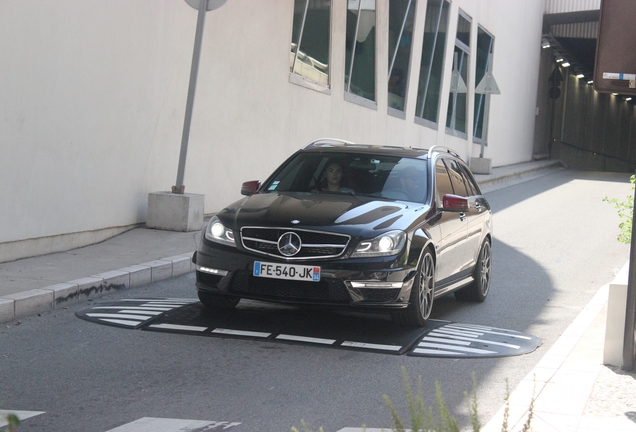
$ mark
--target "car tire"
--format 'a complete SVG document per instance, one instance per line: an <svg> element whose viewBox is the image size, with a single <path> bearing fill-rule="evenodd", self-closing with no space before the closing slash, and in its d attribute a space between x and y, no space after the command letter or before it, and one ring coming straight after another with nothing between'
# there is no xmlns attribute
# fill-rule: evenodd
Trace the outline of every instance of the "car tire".
<svg viewBox="0 0 636 432"><path fill-rule="evenodd" d="M203 291L197 291L198 297L201 303L208 308L217 309L231 309L235 307L240 301L240 297L231 296L223 295L216 294Z"/></svg>
<svg viewBox="0 0 636 432"><path fill-rule="evenodd" d="M489 239L485 239L480 250L473 274L474 280L470 285L455 292L456 299L462 301L483 302L486 298L489 290L492 268L492 257L491 244Z"/></svg>
<svg viewBox="0 0 636 432"><path fill-rule="evenodd" d="M392 313L392 319L395 324L421 327L426 324L430 315L432 309L434 297L435 273L435 264L432 253L430 249L426 249L419 263L410 296L408 308Z"/></svg>

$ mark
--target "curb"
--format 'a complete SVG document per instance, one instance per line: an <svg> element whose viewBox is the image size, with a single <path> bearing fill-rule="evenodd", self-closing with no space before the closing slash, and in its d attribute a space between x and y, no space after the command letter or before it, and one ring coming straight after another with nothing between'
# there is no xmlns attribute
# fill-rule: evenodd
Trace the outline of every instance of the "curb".
<svg viewBox="0 0 636 432"><path fill-rule="evenodd" d="M540 176L551 170L563 169L566 166L559 160L545 160L528 163L524 163L495 168L500 173L496 174L473 174L483 192L489 191L493 187L502 183L510 182L516 180L525 180L528 176L536 177ZM509 183L505 186L512 185Z"/></svg>
<svg viewBox="0 0 636 432"><path fill-rule="evenodd" d="M0 297L0 324L27 316L39 314L65 307L122 290L140 287L155 282L180 276L195 271L195 264L190 260L194 251L182 254L98 274L70 281L55 284L41 288L8 295Z"/></svg>

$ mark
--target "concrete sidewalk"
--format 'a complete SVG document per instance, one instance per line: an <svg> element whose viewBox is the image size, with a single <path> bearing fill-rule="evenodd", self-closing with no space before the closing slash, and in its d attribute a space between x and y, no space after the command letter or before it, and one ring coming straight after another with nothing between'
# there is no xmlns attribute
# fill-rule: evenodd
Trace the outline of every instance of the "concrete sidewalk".
<svg viewBox="0 0 636 432"><path fill-rule="evenodd" d="M9 323L22 317L43 313L103 296L114 291L142 286L160 280L182 275L195 270L190 258L198 243L201 233L162 231L139 227L97 244L73 250L0 264L0 323ZM622 374L602 365L607 293L607 286L602 288L563 335L546 354L536 367L511 394L508 423L510 431L521 431L532 396L535 395L532 430L537 432L636 431L636 381L634 374ZM543 160L493 169L491 175L475 175L484 192L540 176L561 168L559 161ZM486 432L501 431L504 411L503 406L499 413L482 429Z"/></svg>

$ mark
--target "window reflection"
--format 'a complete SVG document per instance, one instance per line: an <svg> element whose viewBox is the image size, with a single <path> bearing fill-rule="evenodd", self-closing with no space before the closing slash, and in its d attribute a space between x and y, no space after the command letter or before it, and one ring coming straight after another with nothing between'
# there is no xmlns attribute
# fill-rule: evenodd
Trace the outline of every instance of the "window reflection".
<svg viewBox="0 0 636 432"><path fill-rule="evenodd" d="M346 38L345 91L375 102L375 76L376 24L376 5L375 0L348 0L347 13Z"/></svg>
<svg viewBox="0 0 636 432"><path fill-rule="evenodd" d="M460 11L458 18L458 22L453 61L453 65L446 126L451 132L457 132L459 136L466 136L467 130L467 89L468 71L470 48L470 39L471 23L465 15Z"/></svg>
<svg viewBox="0 0 636 432"><path fill-rule="evenodd" d="M416 109L416 117L437 125L442 78L444 50L446 38L450 5L447 0L428 0L427 4L420 71Z"/></svg>
<svg viewBox="0 0 636 432"><path fill-rule="evenodd" d="M476 71L475 82L477 86L480 83L488 71L492 71L492 57L494 40L492 36L487 33L484 29L478 26L478 31L476 51ZM481 142L486 140L487 113L488 107L487 100L490 96L486 94L476 92L474 106L474 126L473 137L475 142Z"/></svg>
<svg viewBox="0 0 636 432"><path fill-rule="evenodd" d="M389 62L388 107L401 111L405 111L405 100L410 63L414 19L415 13L415 0L392 0L389 4Z"/></svg>
<svg viewBox="0 0 636 432"><path fill-rule="evenodd" d="M295 0L294 7L293 26L290 59L290 72L300 75L315 82L329 86L329 57L331 0Z"/></svg>

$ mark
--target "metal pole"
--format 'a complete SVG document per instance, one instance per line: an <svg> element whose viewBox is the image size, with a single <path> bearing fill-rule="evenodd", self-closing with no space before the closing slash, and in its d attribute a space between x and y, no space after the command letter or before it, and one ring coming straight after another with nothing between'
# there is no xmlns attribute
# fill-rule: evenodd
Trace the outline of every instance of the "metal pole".
<svg viewBox="0 0 636 432"><path fill-rule="evenodd" d="M632 224L632 232L630 252L630 261L628 278L625 321L623 349L623 364L622 369L626 371L630 371L634 370L634 363L636 358L635 343L636 292L636 225ZM633 221L636 214L636 206L632 214ZM636 189L635 194L636 197Z"/></svg>
<svg viewBox="0 0 636 432"><path fill-rule="evenodd" d="M199 0L198 14L193 53L190 77L185 114L178 168L176 181L176 185L172 187L172 193L179 194L183 194L185 189L183 182L185 170L185 166L189 136L193 107L200 55L201 50L204 26L206 10L208 0Z"/></svg>

